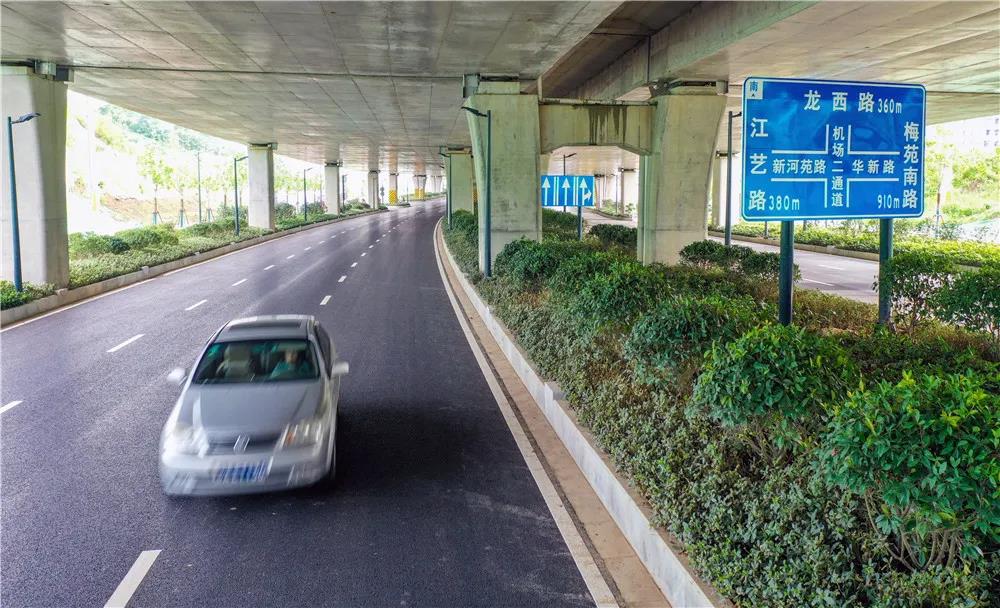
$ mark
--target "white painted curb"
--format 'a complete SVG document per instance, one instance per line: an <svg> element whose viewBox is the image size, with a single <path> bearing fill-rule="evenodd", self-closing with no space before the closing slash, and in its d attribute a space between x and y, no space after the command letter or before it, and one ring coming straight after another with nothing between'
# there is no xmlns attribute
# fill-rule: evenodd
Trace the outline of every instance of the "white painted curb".
<svg viewBox="0 0 1000 608"><path fill-rule="evenodd" d="M384 212L386 210L373 210L267 234L202 252L197 252L182 258L151 267L145 266L140 270L76 288L70 289L59 289L55 294L37 299L18 306L0 311L0 325L6 325L56 309L77 302L152 278L182 268L204 262L223 255L306 230L376 213Z"/></svg>
<svg viewBox="0 0 1000 608"><path fill-rule="evenodd" d="M689 565L680 543L652 524L653 514L645 500L630 489L627 482L616 474L612 464L597 445L589 431L579 424L570 404L563 399L564 395L556 383L544 381L526 354L522 351L501 321L495 317L459 268L446 245L444 252L463 289L503 352L592 487L662 591L674 608L689 608L728 607L733 605L700 579Z"/></svg>

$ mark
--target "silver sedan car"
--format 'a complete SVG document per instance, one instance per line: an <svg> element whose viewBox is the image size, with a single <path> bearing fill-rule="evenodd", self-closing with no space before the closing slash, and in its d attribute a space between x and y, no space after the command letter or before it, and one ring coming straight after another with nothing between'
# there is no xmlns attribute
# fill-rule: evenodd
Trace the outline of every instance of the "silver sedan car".
<svg viewBox="0 0 1000 608"><path fill-rule="evenodd" d="M163 429L160 444L159 467L163 489L169 495L215 495L270 491L332 481L336 473L336 441L340 379L348 370L348 363L338 360L330 336L312 316L274 315L230 321L210 339L190 374L183 369L171 371L170 378L184 388Z"/></svg>

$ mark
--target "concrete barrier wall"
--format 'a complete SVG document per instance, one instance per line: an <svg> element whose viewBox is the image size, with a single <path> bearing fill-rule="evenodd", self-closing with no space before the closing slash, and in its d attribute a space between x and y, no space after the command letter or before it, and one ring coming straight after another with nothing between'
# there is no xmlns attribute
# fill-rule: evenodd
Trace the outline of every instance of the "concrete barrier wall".
<svg viewBox="0 0 1000 608"><path fill-rule="evenodd" d="M653 513L645 499L633 491L627 481L617 474L613 465L587 429L580 423L557 383L545 381L500 320L496 318L461 271L441 237L441 245L452 271L457 277L464 291L525 386L613 518L664 594L673 606L689 608L733 606L724 597L702 581L690 566L679 542L653 524Z"/></svg>
<svg viewBox="0 0 1000 608"><path fill-rule="evenodd" d="M37 299L19 306L0 311L0 325L6 325L60 308L89 298L144 281L175 270L196 264L265 242L314 228L374 213L382 212L382 210L373 210L352 215L348 217L338 218L272 233L195 254L169 262L151 267L144 267L140 270L76 288L58 290L56 294Z"/></svg>

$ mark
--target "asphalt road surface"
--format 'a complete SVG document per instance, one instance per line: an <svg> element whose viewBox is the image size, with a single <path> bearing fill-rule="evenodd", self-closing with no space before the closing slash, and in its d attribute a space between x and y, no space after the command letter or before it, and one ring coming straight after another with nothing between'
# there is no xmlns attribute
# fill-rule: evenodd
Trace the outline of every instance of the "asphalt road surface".
<svg viewBox="0 0 1000 608"><path fill-rule="evenodd" d="M444 204L435 202L311 229L140 284L3 331L2 340L2 512L0 516L0 602L5 607L104 606L141 555L138 586L129 606L584 606L593 602L472 354L444 290L433 253L432 230ZM179 391L165 377L176 366L190 367L207 337L229 319L267 313L315 314L329 330L352 371L343 384L338 485L330 492L313 489L246 497L171 499L161 493L157 470L158 435Z"/></svg>

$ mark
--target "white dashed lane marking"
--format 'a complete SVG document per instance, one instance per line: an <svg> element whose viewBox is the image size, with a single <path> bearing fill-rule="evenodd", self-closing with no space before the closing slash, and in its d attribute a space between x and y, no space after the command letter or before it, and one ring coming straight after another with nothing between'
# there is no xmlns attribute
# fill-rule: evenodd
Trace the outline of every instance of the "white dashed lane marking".
<svg viewBox="0 0 1000 608"><path fill-rule="evenodd" d="M331 295L326 295L322 300L320 303L321 306L326 306L330 299L331 299Z"/></svg>
<svg viewBox="0 0 1000 608"><path fill-rule="evenodd" d="M105 605L104 608L125 608L158 556L161 550L148 550L141 553Z"/></svg>
<svg viewBox="0 0 1000 608"><path fill-rule="evenodd" d="M270 265L264 268L264 270L268 270L274 268L275 265L273 264Z"/></svg>
<svg viewBox="0 0 1000 608"><path fill-rule="evenodd" d="M203 299L185 308L185 311L190 311L198 307L207 302L207 299Z"/></svg>
<svg viewBox="0 0 1000 608"><path fill-rule="evenodd" d="M113 353L125 347L141 338L145 334L140 333L111 348L106 351L108 353Z"/></svg>
<svg viewBox="0 0 1000 608"><path fill-rule="evenodd" d="M351 264L351 268L353 268L357 266L358 262L355 262Z"/></svg>
<svg viewBox="0 0 1000 608"><path fill-rule="evenodd" d="M16 400L8 403L2 407L0 407L0 414L4 413L12 409L23 402L22 400Z"/></svg>
<svg viewBox="0 0 1000 608"><path fill-rule="evenodd" d="M814 283L819 284L826 286L834 286L833 284L820 281L807 278L803 278L802 280L806 282Z"/></svg>
<svg viewBox="0 0 1000 608"><path fill-rule="evenodd" d="M246 277L232 284L234 287L239 285L247 281Z"/></svg>
<svg viewBox="0 0 1000 608"><path fill-rule="evenodd" d="M344 282L346 279L347 278L346 275L342 275L339 279L338 282Z"/></svg>

